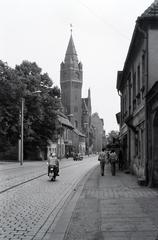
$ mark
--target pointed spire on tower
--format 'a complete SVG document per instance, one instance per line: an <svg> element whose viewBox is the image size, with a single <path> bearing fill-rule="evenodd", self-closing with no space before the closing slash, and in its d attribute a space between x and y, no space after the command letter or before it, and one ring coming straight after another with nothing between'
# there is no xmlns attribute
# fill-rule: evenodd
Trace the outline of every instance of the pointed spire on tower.
<svg viewBox="0 0 158 240"><path fill-rule="evenodd" d="M72 36L72 34L71 34L69 42L66 53L65 58L71 56L76 56L77 58L77 54L74 43Z"/></svg>
<svg viewBox="0 0 158 240"><path fill-rule="evenodd" d="M65 56L65 60L64 60L66 64L70 64L76 66L78 66L78 59L77 54L74 43L72 35L72 24L70 24L70 29L71 33L70 38L66 52Z"/></svg>

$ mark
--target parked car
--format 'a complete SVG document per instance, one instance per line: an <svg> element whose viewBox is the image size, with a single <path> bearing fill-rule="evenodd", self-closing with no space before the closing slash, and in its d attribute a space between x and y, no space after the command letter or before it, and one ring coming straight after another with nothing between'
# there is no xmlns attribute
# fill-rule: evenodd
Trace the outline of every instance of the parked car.
<svg viewBox="0 0 158 240"><path fill-rule="evenodd" d="M75 153L73 157L73 159L74 161L83 160L83 155L80 153Z"/></svg>

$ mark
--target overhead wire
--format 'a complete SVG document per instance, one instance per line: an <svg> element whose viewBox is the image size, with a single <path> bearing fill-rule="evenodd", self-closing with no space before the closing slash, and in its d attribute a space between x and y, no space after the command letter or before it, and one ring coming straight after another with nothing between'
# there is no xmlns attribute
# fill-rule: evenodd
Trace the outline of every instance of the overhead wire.
<svg viewBox="0 0 158 240"><path fill-rule="evenodd" d="M109 26L112 31L113 29L113 31L118 33L122 38L128 40L129 42L129 37L125 34L123 33L116 27L112 24L105 20L102 16L98 15L95 11L86 4L84 3L80 0L76 0L76 1L86 8L88 11L98 19L102 21L105 25Z"/></svg>

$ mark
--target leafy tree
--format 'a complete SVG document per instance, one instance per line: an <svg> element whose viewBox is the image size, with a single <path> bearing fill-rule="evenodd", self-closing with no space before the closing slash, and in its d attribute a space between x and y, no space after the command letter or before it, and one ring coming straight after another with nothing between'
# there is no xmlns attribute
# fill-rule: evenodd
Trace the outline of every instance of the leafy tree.
<svg viewBox="0 0 158 240"><path fill-rule="evenodd" d="M109 132L107 138L107 143L110 144L114 144L117 140L118 142L119 136L119 131L117 131L113 130Z"/></svg>
<svg viewBox="0 0 158 240"><path fill-rule="evenodd" d="M14 145L16 139L18 139L18 129L19 109L19 97L22 87L21 83L18 80L15 73L14 69L10 68L7 63L0 61L0 146L1 152L8 150L8 146Z"/></svg>
<svg viewBox="0 0 158 240"><path fill-rule="evenodd" d="M49 139L52 139L55 129L55 125L57 112L60 107L60 91L58 87L54 86L52 81L47 73L42 73L42 69L38 67L36 63L32 63L27 61L23 61L22 64L16 66L15 69L10 68L7 63L0 61L0 146L1 152L5 152L12 147L17 145L19 137L20 131L20 119L21 101L23 97L25 101L24 108L24 148L27 153L29 148L30 152L33 149L43 149L47 144Z"/></svg>
<svg viewBox="0 0 158 240"><path fill-rule="evenodd" d="M47 73L42 74L42 70L38 67L36 63L31 63L27 61L23 61L21 65L16 66L15 70L18 77L24 87L23 89L22 96L25 100L24 123L24 142L25 150L30 149L35 149L40 148L41 150L47 146L48 140L52 139L55 129L57 111L60 107L60 91L58 87L53 87L53 83Z"/></svg>

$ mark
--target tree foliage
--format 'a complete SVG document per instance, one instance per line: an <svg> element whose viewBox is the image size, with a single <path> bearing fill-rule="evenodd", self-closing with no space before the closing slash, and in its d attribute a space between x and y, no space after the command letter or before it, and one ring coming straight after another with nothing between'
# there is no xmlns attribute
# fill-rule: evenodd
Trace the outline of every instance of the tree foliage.
<svg viewBox="0 0 158 240"><path fill-rule="evenodd" d="M107 138L107 143L110 144L114 144L117 140L118 142L119 136L119 131L117 131L113 130L109 132Z"/></svg>
<svg viewBox="0 0 158 240"><path fill-rule="evenodd" d="M41 149L47 145L49 139L51 139L54 133L55 127L56 113L60 106L60 91L58 87L53 85L53 83L47 73L42 73L42 69L38 67L36 63L32 63L24 60L21 64L16 66L15 69L10 68L7 64L0 61L0 140L1 138L0 145L2 151L3 151L10 146L17 144L20 136L20 117L21 105L22 97L24 100L24 141L25 151L28 148L37 148L37 147Z"/></svg>
<svg viewBox="0 0 158 240"><path fill-rule="evenodd" d="M18 137L18 128L19 108L19 98L22 87L21 83L18 80L15 73L14 69L10 68L7 64L0 61L0 143L1 151L5 151L5 150L8 146L9 145L13 144L16 138L17 139Z"/></svg>

